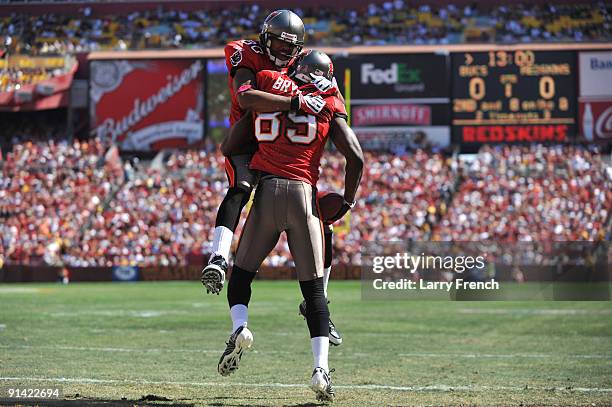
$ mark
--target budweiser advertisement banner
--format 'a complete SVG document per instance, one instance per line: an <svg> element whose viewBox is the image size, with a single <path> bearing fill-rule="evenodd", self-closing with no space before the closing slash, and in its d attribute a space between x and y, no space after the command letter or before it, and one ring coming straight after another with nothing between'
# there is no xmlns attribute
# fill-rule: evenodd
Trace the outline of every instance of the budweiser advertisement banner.
<svg viewBox="0 0 612 407"><path fill-rule="evenodd" d="M137 151L184 147L200 141L203 137L204 91L204 66L201 60L180 59L182 60L135 60L93 61L91 65L90 88L90 100L91 130L92 134L104 140L117 144L121 150Z"/></svg>
<svg viewBox="0 0 612 407"><path fill-rule="evenodd" d="M582 52L579 54L580 80L579 113L580 135L587 141L597 143L612 143L612 52Z"/></svg>

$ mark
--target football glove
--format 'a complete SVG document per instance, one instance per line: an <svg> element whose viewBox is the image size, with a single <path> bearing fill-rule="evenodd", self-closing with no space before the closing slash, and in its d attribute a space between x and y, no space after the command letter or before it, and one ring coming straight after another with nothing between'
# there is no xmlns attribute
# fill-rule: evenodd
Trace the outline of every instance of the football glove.
<svg viewBox="0 0 612 407"><path fill-rule="evenodd" d="M331 81L324 76L316 75L312 73L310 75L313 79L312 83L317 89L319 91L323 94L328 95L332 95L336 94L338 90L336 80L334 76Z"/></svg>
<svg viewBox="0 0 612 407"><path fill-rule="evenodd" d="M325 102L321 96L316 95L306 95L299 93L293 97L291 101L292 111L301 111L308 114L318 114L322 111L325 106Z"/></svg>

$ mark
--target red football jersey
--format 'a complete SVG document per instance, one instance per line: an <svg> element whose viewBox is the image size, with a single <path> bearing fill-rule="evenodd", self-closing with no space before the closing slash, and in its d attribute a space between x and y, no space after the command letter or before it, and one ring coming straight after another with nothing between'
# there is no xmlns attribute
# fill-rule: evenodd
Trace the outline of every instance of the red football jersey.
<svg viewBox="0 0 612 407"><path fill-rule="evenodd" d="M325 96L326 105L318 115L309 115L284 112L266 113L259 113L254 115L254 133L258 143L258 150L254 155L251 161L250 168L259 170L286 178L304 181L314 186L318 180L319 174L320 159L326 142L331 122L334 117L346 117L346 110L341 101L335 96ZM294 95L298 89L297 85L284 73L275 71L262 71L257 73L257 88L266 92L287 96Z"/></svg>
<svg viewBox="0 0 612 407"><path fill-rule="evenodd" d="M233 87L233 78L237 69L244 68L251 70L255 74L263 70L276 70L275 66L270 59L265 53L258 42L251 40L238 40L230 42L226 45L224 50L227 69L229 74L228 79L228 86L230 90L231 100L230 125L232 125L240 119L245 114L244 110L240 108Z"/></svg>

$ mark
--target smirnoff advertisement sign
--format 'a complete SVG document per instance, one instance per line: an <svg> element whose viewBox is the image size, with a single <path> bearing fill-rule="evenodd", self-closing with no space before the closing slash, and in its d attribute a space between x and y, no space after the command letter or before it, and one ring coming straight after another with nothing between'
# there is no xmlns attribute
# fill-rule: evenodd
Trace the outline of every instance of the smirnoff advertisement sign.
<svg viewBox="0 0 612 407"><path fill-rule="evenodd" d="M91 132L95 136L118 145L121 150L154 150L185 147L201 140L203 136L204 93L203 88L203 63L198 60L148 60L140 61L115 60L111 61L93 61L91 66L90 101Z"/></svg>

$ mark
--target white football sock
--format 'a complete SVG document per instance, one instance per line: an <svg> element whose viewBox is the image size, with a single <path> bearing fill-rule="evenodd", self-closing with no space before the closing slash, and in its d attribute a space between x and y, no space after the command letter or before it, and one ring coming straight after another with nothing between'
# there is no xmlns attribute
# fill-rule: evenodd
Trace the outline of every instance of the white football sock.
<svg viewBox="0 0 612 407"><path fill-rule="evenodd" d="M328 361L329 339L326 335L318 337L311 338L311 343L312 351L314 359L314 368L321 367L327 372L329 371Z"/></svg>
<svg viewBox="0 0 612 407"><path fill-rule="evenodd" d="M233 326L232 333L236 331L239 327L247 323L248 319L248 307L242 304L237 304L232 306L230 310L231 317Z"/></svg>
<svg viewBox="0 0 612 407"><path fill-rule="evenodd" d="M224 226L217 226L214 231L214 237L212 245L212 254L211 259L215 255L221 255L229 263L229 255L231 248L233 233L230 229Z"/></svg>
<svg viewBox="0 0 612 407"><path fill-rule="evenodd" d="M328 284L330 276L331 270L331 265L330 267L324 268L323 272L324 284L324 292L325 298L328 298L327 291Z"/></svg>

